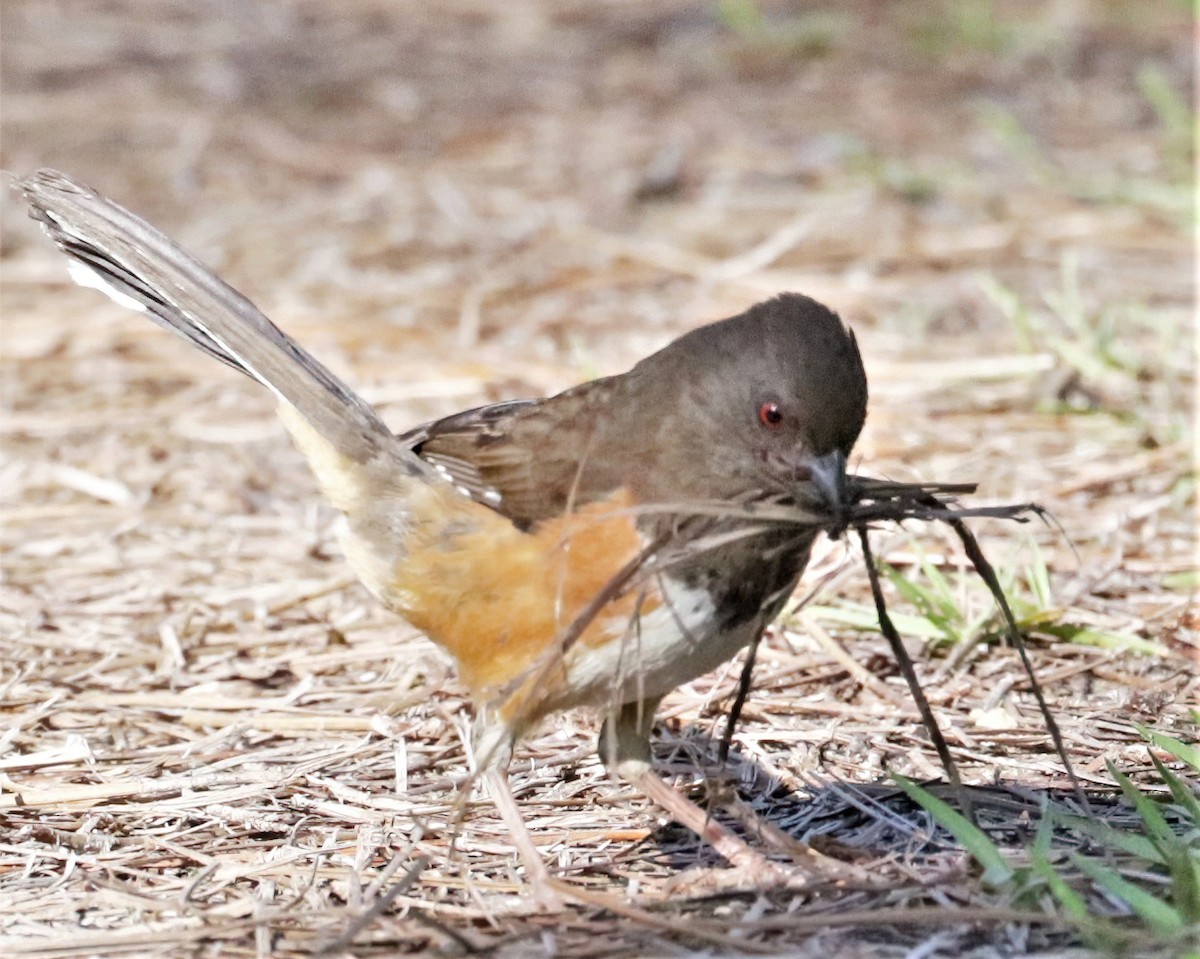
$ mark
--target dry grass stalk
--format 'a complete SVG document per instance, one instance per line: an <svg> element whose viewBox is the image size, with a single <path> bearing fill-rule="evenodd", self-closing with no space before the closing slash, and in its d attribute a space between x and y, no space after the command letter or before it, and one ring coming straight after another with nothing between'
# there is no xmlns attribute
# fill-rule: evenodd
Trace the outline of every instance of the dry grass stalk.
<svg viewBox="0 0 1200 959"><path fill-rule="evenodd" d="M1149 767L1134 721L1185 731L1200 649L1193 595L1173 582L1196 570L1194 500L1189 494L1191 239L1171 213L1161 128L1136 88L1142 67L1186 74L1188 25L1163 4L1116 28L1101 3L997 15L1005 52L921 54L900 6L843 30L796 75L759 45L676 6L532 8L500 30L492 6L351 3L247 6L233 20L172 0L147 19L136 4L5 4L4 169L26 171L50 162L75 170L164 223L380 404L397 428L482 401L546 393L598 372L616 371L686 327L787 288L833 303L860 332L874 392L862 466L882 476L983 477L990 502L1045 501L1075 544L1030 524L1065 619L1154 644L1149 656L1040 636L1032 654L1081 780L1103 793L1108 758L1134 773ZM681 689L666 707L655 756L684 789L723 777L763 819L837 855L910 880L892 891L680 901L667 886L680 871L714 866L703 849L603 776L587 717L563 716L519 754L514 782L535 834L574 888L629 907L623 913L584 904L557 918L521 914L511 849L485 804L472 801L452 857L449 826L467 768L458 727L464 702L426 642L381 614L331 559L329 524L263 399L206 370L141 322L75 291L11 206L0 210L4 230L0 490L1 795L79 791L77 803L0 808L0 951L7 955L310 955L366 914L422 854L432 865L346 948L358 956L456 951L455 934L498 955L654 955L712 951L688 927L800 956L1080 954L1073 934L1005 910L884 780L885 770L939 777L937 762L881 638L845 627L828 606L871 602L859 562L841 546L812 564L812 583L843 563L811 616L859 669L849 668L786 618L758 649L757 680L724 768L714 764L740 663ZM978 645L953 664L914 647L914 665L985 829L1014 847L1064 781L1012 650ZM1120 369L1062 380L1064 264L1074 256L1089 330L1114 309ZM919 537L875 544L888 561L967 568L953 535L928 523ZM675 194L648 203L630 199L665 139L684 153ZM982 285L991 276L1013 291L1037 327L1025 343ZM1021 568L1011 528L976 527L996 567ZM1009 111L1038 155L1024 154L979 112L981 103ZM1098 818L1128 826L1128 809L1094 799Z"/></svg>

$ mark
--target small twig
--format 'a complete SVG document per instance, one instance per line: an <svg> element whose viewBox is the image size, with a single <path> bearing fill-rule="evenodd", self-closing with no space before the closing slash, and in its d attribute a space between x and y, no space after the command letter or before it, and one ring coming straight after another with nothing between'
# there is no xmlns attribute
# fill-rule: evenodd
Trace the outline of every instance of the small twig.
<svg viewBox="0 0 1200 959"><path fill-rule="evenodd" d="M851 678L880 699L893 705L900 705L902 694L890 687L877 676L848 654L828 632L809 613L802 613L797 618L799 624L812 640L816 642L826 654L845 670Z"/></svg>
<svg viewBox="0 0 1200 959"><path fill-rule="evenodd" d="M413 863L402 877L367 909L353 919L338 936L317 950L315 954L319 956L326 956L341 952L350 947L358 934L377 918L401 895L410 889L430 862L429 856L421 855ZM455 940L473 950L472 945L461 940L457 934L451 934ZM446 932L442 925L438 924L439 931Z"/></svg>
<svg viewBox="0 0 1200 959"><path fill-rule="evenodd" d="M974 815L970 800L965 791L957 768L948 746L921 686L913 664L887 611L878 570L871 551L868 530L863 524L856 527L863 551L872 593L879 619L881 629L891 648L910 691L944 769L968 817L974 822Z"/></svg>
<svg viewBox="0 0 1200 959"><path fill-rule="evenodd" d="M1071 764L1060 729L1050 709L1028 653L1027 646L993 568L984 555L975 537L961 520L950 520L949 524L958 535L970 560L992 594L1005 620L1008 636L1016 649L1049 734L1071 782L1077 798L1086 812L1091 812L1091 807L1087 795Z"/></svg>
<svg viewBox="0 0 1200 959"><path fill-rule="evenodd" d="M763 629L757 629L748 647L745 661L740 676L736 695L728 716L723 735L719 745L718 756L719 765L724 766L727 761L734 732L751 687L753 671L757 653L763 634Z"/></svg>

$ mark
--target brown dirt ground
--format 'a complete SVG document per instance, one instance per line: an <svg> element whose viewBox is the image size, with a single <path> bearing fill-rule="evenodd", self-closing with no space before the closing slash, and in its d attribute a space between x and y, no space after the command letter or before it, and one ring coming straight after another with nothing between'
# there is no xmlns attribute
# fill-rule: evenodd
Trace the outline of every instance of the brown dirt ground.
<svg viewBox="0 0 1200 959"><path fill-rule="evenodd" d="M982 482L980 501L1045 503L1064 529L979 525L992 561L1017 572L1041 549L1063 621L1147 640L1152 655L1041 639L1033 651L1082 779L1103 798L1110 758L1135 775L1150 767L1136 721L1187 737L1196 693L1195 533L1190 155L1143 92L1160 79L1190 102L1192 25L1185 4L1075 2L765 4L520 2L4 0L1 166L17 173L52 164L87 180L165 227L353 383L398 427L492 399L541 394L626 365L683 330L789 288L834 306L858 331L874 395L860 466L893 477ZM66 279L60 260L7 196L3 208L0 698L0 950L9 955L302 955L336 940L422 852L432 858L421 877L337 955L417 955L476 948L507 956L711 955L982 956L1085 954L1061 923L1011 915L925 817L883 785L888 768L930 779L941 775L881 638L837 625L867 594L861 563L847 562L812 610L772 633L727 768L744 801L785 831L897 878L894 890L685 898L668 887L680 870L713 866L711 854L599 768L591 716L559 717L519 751L513 775L532 830L583 899L560 916L528 913L513 851L493 810L474 793L450 855L467 712L447 667L424 638L379 610L346 575L308 474L256 388ZM957 663L913 645L920 671L967 780L981 786L984 820L998 840L1023 843L1039 800L1066 787L1010 650L988 644ZM685 788L716 782L715 746L740 668L735 662L670 699L655 746L660 764ZM962 556L943 530L917 527L876 544L904 570L923 549L953 573ZM845 558L836 545L816 564L810 584ZM1007 316L997 281L1019 298Z"/></svg>

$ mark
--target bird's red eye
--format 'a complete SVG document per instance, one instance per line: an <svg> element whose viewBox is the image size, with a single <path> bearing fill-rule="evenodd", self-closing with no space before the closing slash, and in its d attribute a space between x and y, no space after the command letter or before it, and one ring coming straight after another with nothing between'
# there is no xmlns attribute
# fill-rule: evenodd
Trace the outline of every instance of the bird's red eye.
<svg viewBox="0 0 1200 959"><path fill-rule="evenodd" d="M766 427L770 429L777 429L781 424L783 420L783 414L778 404L774 402L763 402L760 407L758 414L760 422Z"/></svg>

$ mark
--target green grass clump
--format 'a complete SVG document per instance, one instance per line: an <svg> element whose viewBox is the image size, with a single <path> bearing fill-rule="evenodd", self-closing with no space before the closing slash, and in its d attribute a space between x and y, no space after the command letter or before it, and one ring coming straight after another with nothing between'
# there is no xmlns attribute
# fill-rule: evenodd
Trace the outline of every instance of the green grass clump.
<svg viewBox="0 0 1200 959"><path fill-rule="evenodd" d="M1050 353L1070 388L1043 399L1041 410L1047 413L1082 413L1103 415L1139 431L1148 445L1159 446L1184 440L1190 429L1187 398L1192 384L1190 327L1178 311L1165 312L1136 301L1091 302L1080 270L1079 257L1071 250L1061 256L1059 283L1041 292L1040 301L1024 298L1015 290L986 273L979 280L984 293L1012 328L1019 347L1029 353Z"/></svg>
<svg viewBox="0 0 1200 959"><path fill-rule="evenodd" d="M1170 768L1153 753L1159 749L1195 776L1200 770L1200 749L1173 736L1138 726L1152 748L1150 754L1156 781L1141 787L1109 761L1108 769L1137 825L1122 829L1094 816L1083 816L1047 800L1033 844L1025 849L1004 850L980 827L920 786L898 775L897 784L940 825L949 832L980 867L982 886L1018 905L1043 911L1048 917L1070 923L1089 946L1113 954L1195 956L1200 944L1200 803L1197 782Z"/></svg>
<svg viewBox="0 0 1200 959"><path fill-rule="evenodd" d="M1001 641L1006 630L981 579L973 573L949 575L918 552L918 562L910 575L884 563L880 569L912 611L898 610L890 614L900 634L951 647ZM1101 629L1085 622L1081 611L1056 602L1047 565L1037 545L1029 543L1030 558L1021 568L1007 567L998 573L1000 584L1012 608L1018 627L1024 635L1108 649L1121 649L1149 655L1162 655L1166 652L1159 643L1131 632ZM866 632L880 629L875 607L857 604L811 607L811 613L823 620Z"/></svg>

